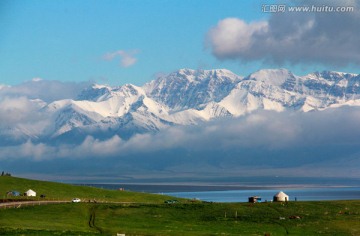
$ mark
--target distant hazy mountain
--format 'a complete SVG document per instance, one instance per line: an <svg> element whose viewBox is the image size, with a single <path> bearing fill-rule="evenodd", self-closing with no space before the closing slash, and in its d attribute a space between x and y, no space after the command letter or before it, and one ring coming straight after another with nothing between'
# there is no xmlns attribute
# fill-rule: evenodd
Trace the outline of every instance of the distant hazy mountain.
<svg viewBox="0 0 360 236"><path fill-rule="evenodd" d="M66 86L58 82L35 80L14 87L0 86L0 97L9 100L7 104L14 104L14 107L0 108L1 117L4 121L0 125L0 138L2 145L22 143L27 141L47 143L66 142L80 142L89 135L101 140L117 135L124 139L140 133L153 133L170 126L179 125L194 125L204 122L225 117L237 117L259 110L272 110L280 112L287 110L305 112L321 110L343 106L360 106L360 75L347 73L326 71L313 73L303 76L298 76L285 69L267 69L258 71L245 77L237 75L228 70L223 69L209 70L198 70L183 69L161 77L140 87L129 84L116 87L94 84L79 84L72 86ZM23 109L16 109L19 103L14 102L18 99L26 99L27 113L13 116ZM54 90L56 86L64 91Z"/></svg>

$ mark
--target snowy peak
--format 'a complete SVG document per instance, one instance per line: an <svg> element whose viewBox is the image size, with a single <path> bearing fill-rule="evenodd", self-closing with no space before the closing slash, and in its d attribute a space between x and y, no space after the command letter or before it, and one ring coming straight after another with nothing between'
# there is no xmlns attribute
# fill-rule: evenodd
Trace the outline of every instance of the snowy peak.
<svg viewBox="0 0 360 236"><path fill-rule="evenodd" d="M251 74L247 77L245 79L249 80L253 80L265 83L269 85L280 86L284 84L287 80L295 78L294 74L293 74L289 71L285 69L263 69Z"/></svg>
<svg viewBox="0 0 360 236"><path fill-rule="evenodd" d="M227 70L222 69L220 70L198 70L182 69L165 76L163 76L144 85L144 89L147 95L157 101L164 104L170 108L176 110L181 110L198 107L200 105L213 101L218 102L223 98L234 88L236 83L241 80L242 77L238 76Z"/></svg>
<svg viewBox="0 0 360 236"><path fill-rule="evenodd" d="M154 109L154 112L160 110L154 107L161 106L159 105L154 105L150 100L152 99L146 99L145 91L141 88L134 85L129 84L125 84L125 85L117 87L112 88L107 86L101 86L95 85L90 88L83 91L82 95L83 97L85 93L90 98L86 100L79 100L71 102L82 110L86 112L93 112L97 113L103 117L120 117L132 111L137 110L140 106L144 105L144 100L148 103L150 108Z"/></svg>
<svg viewBox="0 0 360 236"><path fill-rule="evenodd" d="M134 85L128 84L126 84L122 86L117 88L117 89L112 90L112 95L115 96L127 97L138 96L145 95L145 91L140 87Z"/></svg>
<svg viewBox="0 0 360 236"><path fill-rule="evenodd" d="M118 126L126 127L130 124L138 124L143 123L142 127L154 127L154 125L146 125L147 122L161 126L160 119L167 118L168 113L166 107L154 101L146 96L145 91L141 88L130 84L126 84L118 87L113 87L97 85L92 85L81 92L78 100L70 100L72 99L57 101L52 103L47 106L47 111L53 113L53 119L55 124L55 136L64 135L75 130L77 132L81 129L91 130L96 129L105 130L116 127L116 129L121 130ZM84 100L85 97L89 98ZM159 128L153 128L156 130Z"/></svg>
<svg viewBox="0 0 360 236"><path fill-rule="evenodd" d="M11 130L0 127L0 137L14 136L11 140L58 140L77 139L80 143L83 137L90 135L99 138L105 138L117 135L121 137L130 137L138 133L154 132L173 125L194 125L212 120L245 115L258 110L270 110L280 112L291 110L302 112L314 111L345 106L360 106L360 75L330 71L316 72L303 76L297 76L285 69L266 69L255 72L244 78L225 69L203 70L182 69L160 77L140 87L130 84L119 86L113 86L85 83L81 84L44 81L30 81L18 86L0 88L0 97L20 97L38 105L31 107L31 114L41 114L43 125L38 127L21 124L13 126L19 130Z"/></svg>
<svg viewBox="0 0 360 236"><path fill-rule="evenodd" d="M359 99L360 91L360 75L348 73L339 72L327 71L322 72L316 72L306 75L302 77L303 89L303 94L316 94L320 95L325 98L340 99L344 100L353 99ZM333 101L336 103L339 101Z"/></svg>
<svg viewBox="0 0 360 236"><path fill-rule="evenodd" d="M330 81L334 82L338 82L345 79L345 80L349 80L359 75L356 74L348 73L332 71L323 71L321 72L316 72L306 75L305 78L314 79L318 79Z"/></svg>
<svg viewBox="0 0 360 236"><path fill-rule="evenodd" d="M77 98L77 100L81 100L96 101L102 100L104 97L105 96L110 94L111 89L109 86L94 84L86 88L82 91L81 92Z"/></svg>
<svg viewBox="0 0 360 236"><path fill-rule="evenodd" d="M229 80L235 81L241 79L241 77L226 69L222 69L204 70L198 69L200 70L186 69L180 69L179 71L171 73L169 78L174 77L180 77L187 80L191 82L196 82L194 81L200 82L205 79Z"/></svg>
<svg viewBox="0 0 360 236"><path fill-rule="evenodd" d="M324 71L322 72L317 72L311 73L302 77L302 78L304 82L309 81L316 81L316 83L327 84L325 85L336 86L342 86L347 85L359 80L359 75L350 73L337 72L331 71Z"/></svg>
<svg viewBox="0 0 360 236"><path fill-rule="evenodd" d="M128 84L126 84L122 86L113 87L102 85L101 85L94 84L89 87L84 89L77 98L76 100L81 101L85 101L102 102L110 99L116 97L128 97L137 96L140 94L145 94L145 92L141 88L134 85Z"/></svg>

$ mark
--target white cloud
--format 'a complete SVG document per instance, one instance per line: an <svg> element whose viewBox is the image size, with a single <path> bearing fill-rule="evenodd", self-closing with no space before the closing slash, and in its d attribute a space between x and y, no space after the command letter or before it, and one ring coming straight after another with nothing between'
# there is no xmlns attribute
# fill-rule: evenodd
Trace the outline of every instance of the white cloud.
<svg viewBox="0 0 360 236"><path fill-rule="evenodd" d="M41 106L38 102L29 100L28 98L24 97L10 98L12 97L0 97L0 127L3 125L10 126L21 123L26 122L31 122L37 119L41 116L38 111Z"/></svg>
<svg viewBox="0 0 360 236"><path fill-rule="evenodd" d="M140 52L138 50L126 51L122 50L118 50L118 51L107 53L103 56L103 59L108 61L112 61L114 59L118 56L120 57L120 66L126 68L132 66L137 62L137 58L134 56Z"/></svg>
<svg viewBox="0 0 360 236"><path fill-rule="evenodd" d="M84 88L88 87L92 83L88 82L83 82L79 83L73 82L63 82L52 80L46 80L38 78L35 78L30 81L25 82L18 85L12 86L6 86L0 87L0 97L16 97L14 98L22 97L26 97L30 99L40 99L46 102L52 102L56 100L69 99L75 99Z"/></svg>
<svg viewBox="0 0 360 236"><path fill-rule="evenodd" d="M360 65L360 33L358 29L360 28L360 13L358 10L358 4L351 1L346 2L336 1L317 1L316 4L312 1L293 1L293 3L286 4L286 6L296 5L297 6L321 6L325 5L344 6L353 6L355 10L352 12L344 12L340 13L336 12L288 12L272 14L268 20L264 21L247 23L240 19L234 18L227 18L219 21L217 25L210 29L207 35L207 43L210 47L213 55L222 60L229 59L236 59L242 61L265 61L280 65L287 63L301 63L306 64L317 63L340 66L356 64Z"/></svg>
<svg viewBox="0 0 360 236"><path fill-rule="evenodd" d="M261 169L270 173L281 170L285 173L291 173L292 169L298 173L326 175L346 173L351 170L353 176L360 177L360 172L354 171L353 164L359 162L360 125L358 121L360 117L360 109L344 107L340 108L308 113L260 111L243 117L218 120L200 125L188 127L172 127L162 130L155 134L138 134L127 140L123 140L116 135L106 140L102 140L89 136L80 144L61 144L33 143L29 141L17 146L3 146L0 150L0 161L7 161L11 160L60 161L66 163L78 160L77 168L87 163L93 162L111 170L120 166L125 166L142 171L148 171L161 168L185 172L191 169L196 172L196 168L216 170L220 171L225 168L229 171L247 170L255 174ZM335 172L327 173L330 169ZM93 167L88 167L91 172Z"/></svg>
<svg viewBox="0 0 360 236"><path fill-rule="evenodd" d="M265 34L268 29L268 25L267 21L253 22L249 24L240 19L234 18L228 18L219 22L217 26L211 29L208 35L213 52L217 57L222 59L227 58L237 57L238 54L246 51L252 47L253 41L252 41L255 34Z"/></svg>
<svg viewBox="0 0 360 236"><path fill-rule="evenodd" d="M39 77L36 77L31 80L34 82L38 82L43 80L43 79Z"/></svg>
<svg viewBox="0 0 360 236"><path fill-rule="evenodd" d="M77 157L82 157L91 156L102 157L106 158L116 156L121 149L123 142L121 138L116 135L111 138L103 141L101 141L90 136L87 137L83 142L83 143L75 148L75 155ZM67 157L66 153L62 153L62 157ZM73 152L70 152L70 155L74 154Z"/></svg>
<svg viewBox="0 0 360 236"><path fill-rule="evenodd" d="M25 97L0 97L0 145L3 145L7 143L12 141L16 142L20 142L32 137L35 137L42 134L47 127L49 127L51 121L46 113L41 111L44 105L44 102L40 100L32 100Z"/></svg>
<svg viewBox="0 0 360 236"><path fill-rule="evenodd" d="M0 85L0 90L5 88L9 88L9 86L1 84Z"/></svg>

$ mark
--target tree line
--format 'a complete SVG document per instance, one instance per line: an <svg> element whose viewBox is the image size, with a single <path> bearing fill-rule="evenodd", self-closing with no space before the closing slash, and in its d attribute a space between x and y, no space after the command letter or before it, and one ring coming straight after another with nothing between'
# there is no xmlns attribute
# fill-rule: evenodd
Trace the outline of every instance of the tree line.
<svg viewBox="0 0 360 236"><path fill-rule="evenodd" d="M2 170L1 176L11 176L11 174L6 172L6 173L3 171Z"/></svg>

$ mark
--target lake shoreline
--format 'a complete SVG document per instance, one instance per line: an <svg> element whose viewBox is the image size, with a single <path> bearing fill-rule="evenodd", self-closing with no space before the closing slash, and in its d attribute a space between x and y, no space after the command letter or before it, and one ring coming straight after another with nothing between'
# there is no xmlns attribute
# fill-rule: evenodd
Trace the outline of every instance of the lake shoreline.
<svg viewBox="0 0 360 236"><path fill-rule="evenodd" d="M122 189L130 191L145 192L151 193L168 192L190 192L213 191L221 191L244 190L265 190L288 189L311 189L316 188L320 189L325 188L355 188L360 186L356 185L329 185L307 184L291 184L286 185L282 184L276 185L238 185L230 184L232 185L204 184L180 184L148 183L89 183L83 184L79 183L74 185L85 186L89 186L99 188L110 189L115 190Z"/></svg>

